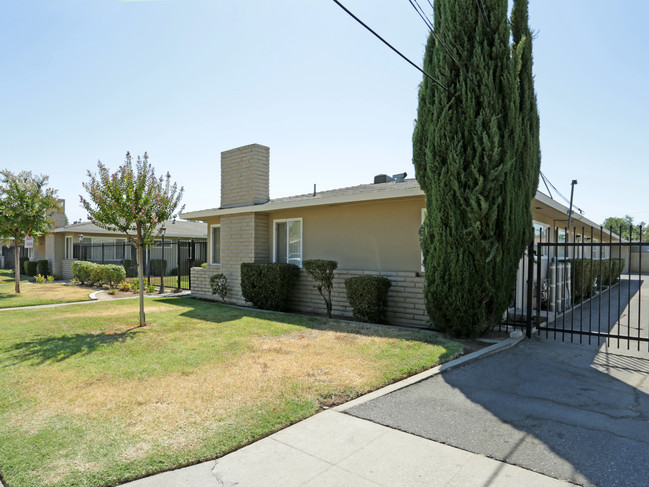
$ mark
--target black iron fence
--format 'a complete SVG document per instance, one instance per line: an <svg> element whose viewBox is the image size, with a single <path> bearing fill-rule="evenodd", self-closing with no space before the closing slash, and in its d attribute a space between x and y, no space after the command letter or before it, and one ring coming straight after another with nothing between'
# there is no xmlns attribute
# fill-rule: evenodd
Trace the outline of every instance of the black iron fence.
<svg viewBox="0 0 649 487"><path fill-rule="evenodd" d="M503 324L523 328L530 337L534 327L544 337L600 345L605 341L609 346L641 348L643 343L649 348L649 314L646 309L649 292L649 243L642 242L642 229L627 228L613 229L575 227L569 231L565 229L541 230L525 253L519 265L517 285L512 303L503 320ZM637 236L637 240L619 239L619 235Z"/></svg>
<svg viewBox="0 0 649 487"><path fill-rule="evenodd" d="M168 288L191 289L191 267L198 266L207 261L207 242L203 240L173 240L157 241L148 248L143 250L144 256L143 263L145 275L148 283L158 286L163 285ZM137 277L137 250L135 245L124 242L122 243L111 243L89 244L78 243L73 245L73 258L97 263L122 265L125 269L127 278Z"/></svg>

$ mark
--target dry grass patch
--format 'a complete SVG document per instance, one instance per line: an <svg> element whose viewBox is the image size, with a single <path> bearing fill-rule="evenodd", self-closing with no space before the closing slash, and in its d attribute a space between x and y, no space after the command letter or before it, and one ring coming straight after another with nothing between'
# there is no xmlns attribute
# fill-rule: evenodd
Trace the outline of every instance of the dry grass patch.
<svg viewBox="0 0 649 487"><path fill-rule="evenodd" d="M75 306L44 311L36 321L21 319L21 315L5 315L16 320L17 332L4 334L6 345L0 345L0 367L11 373L0 375L0 445L0 470L10 486L17 485L104 485L217 456L316 412L319 406L352 397L435 364L457 353L460 348L455 342L440 342L434 335L313 318L252 312L198 301L171 298L147 301L147 317L158 325L129 331L131 313L137 313L137 302L126 301ZM36 447L43 458L39 463L22 453Z"/></svg>
<svg viewBox="0 0 649 487"><path fill-rule="evenodd" d="M15 283L13 271L4 270L0 270L0 308L20 307L47 304L82 301L88 301L90 290L62 283L49 283L39 284L35 283L31 277L21 278L21 293L16 295L14 291Z"/></svg>

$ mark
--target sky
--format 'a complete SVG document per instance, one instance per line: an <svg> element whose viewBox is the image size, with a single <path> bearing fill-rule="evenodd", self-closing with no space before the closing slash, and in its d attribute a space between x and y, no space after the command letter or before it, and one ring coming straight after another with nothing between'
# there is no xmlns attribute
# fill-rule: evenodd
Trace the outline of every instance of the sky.
<svg viewBox="0 0 649 487"><path fill-rule="evenodd" d="M0 11L0 168L50 175L49 183L65 201L69 222L87 217L78 200L88 171L96 172L98 159L115 171L126 155L147 153L158 174L169 173L184 190L185 212L220 206L220 152L256 142L270 147L270 197L274 198L311 192L315 183L319 191L373 182L374 175L407 172L413 178L412 135L422 74L396 55L330 0L123 0L6 0ZM577 179L574 201L590 220L600 223L608 216L632 215L636 222L649 221L649 98L648 89L649 3L644 0L530 0L530 25L536 34L533 47L535 81L541 124L542 171L564 196L570 197L570 181ZM407 0L345 0L341 2L420 67L429 30ZM419 1L430 16L430 4Z"/></svg>

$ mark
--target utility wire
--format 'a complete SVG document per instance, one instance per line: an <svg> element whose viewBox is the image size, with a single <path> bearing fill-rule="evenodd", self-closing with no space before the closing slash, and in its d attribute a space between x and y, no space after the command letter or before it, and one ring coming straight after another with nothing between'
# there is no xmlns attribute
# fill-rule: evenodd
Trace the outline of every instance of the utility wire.
<svg viewBox="0 0 649 487"><path fill-rule="evenodd" d="M417 2L413 3L413 0L409 0L409 2L427 26L431 32L435 29L429 19L425 16L421 7ZM415 6L415 3L417 3L417 6Z"/></svg>
<svg viewBox="0 0 649 487"><path fill-rule="evenodd" d="M447 43L443 41L436 31L431 21L427 17L423 9L417 0L408 0L411 5L419 15L428 27L431 33L444 49L461 71L463 71L463 66L459 62L455 55L451 51Z"/></svg>
<svg viewBox="0 0 649 487"><path fill-rule="evenodd" d="M350 11L343 5L337 0L332 0L340 7L349 15L379 39L397 54L414 67L418 70L425 76L443 89L448 93L450 93L449 89L443 84L414 63L384 39Z"/></svg>
<svg viewBox="0 0 649 487"><path fill-rule="evenodd" d="M550 191L548 185L552 187L557 194L559 196L567 203L569 204L569 200L562 194L561 194L548 178L541 172L540 173L540 174L548 190L549 193ZM574 204L572 205L580 214L584 214L584 211L575 205ZM551 194L550 195L552 199L554 199Z"/></svg>

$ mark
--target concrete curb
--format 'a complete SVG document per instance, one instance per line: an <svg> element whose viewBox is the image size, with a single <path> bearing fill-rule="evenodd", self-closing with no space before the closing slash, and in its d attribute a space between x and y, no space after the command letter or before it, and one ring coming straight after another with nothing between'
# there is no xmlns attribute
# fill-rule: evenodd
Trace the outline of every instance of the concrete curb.
<svg viewBox="0 0 649 487"><path fill-rule="evenodd" d="M511 348L525 339L525 335L509 338L498 343L464 356L458 358L420 373L367 394L348 402L332 408L334 411L343 412L351 408L391 393L398 390L417 383L446 371Z"/></svg>

